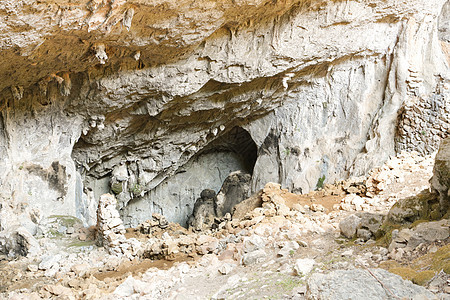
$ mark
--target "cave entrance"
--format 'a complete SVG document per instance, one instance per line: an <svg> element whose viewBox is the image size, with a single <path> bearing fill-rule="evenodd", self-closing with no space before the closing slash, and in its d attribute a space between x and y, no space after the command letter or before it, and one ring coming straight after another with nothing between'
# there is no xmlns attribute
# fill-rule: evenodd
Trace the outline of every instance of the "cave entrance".
<svg viewBox="0 0 450 300"><path fill-rule="evenodd" d="M183 226L187 226L188 217L193 213L194 205L203 190L210 189L217 193L221 188L223 183L230 173L240 170L251 175L257 158L257 146L247 131L240 127L235 127L220 135L194 156L174 174L144 196L130 202L122 211L122 216L126 227L134 227L146 220L151 219L153 213L159 213L165 216L168 221L178 223Z"/></svg>
<svg viewBox="0 0 450 300"><path fill-rule="evenodd" d="M227 152L234 153L242 165L242 170L252 175L257 158L257 147L255 143L249 133L244 129L240 127L236 126L210 143L201 151L196 155L202 155L209 152Z"/></svg>

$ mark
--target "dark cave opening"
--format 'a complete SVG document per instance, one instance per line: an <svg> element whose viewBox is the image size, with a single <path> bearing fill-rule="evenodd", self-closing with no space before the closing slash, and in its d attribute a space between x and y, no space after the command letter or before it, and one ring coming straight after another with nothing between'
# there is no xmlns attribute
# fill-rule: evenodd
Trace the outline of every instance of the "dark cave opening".
<svg viewBox="0 0 450 300"><path fill-rule="evenodd" d="M92 146L81 138L75 145L73 155L75 161L79 162L78 166L80 170L79 198L77 203L86 210L82 191L90 191L96 201L103 193L114 193L120 203L124 203L120 213L127 227L133 227L144 221L152 218L152 213L159 213L165 215L169 221L185 225L188 217L192 214L195 203L203 190L210 189L218 193L229 175L234 172L240 171L251 179L257 158L258 149L249 132L239 126L235 126L218 134L211 142L193 156L174 173L155 187L147 190L141 196L131 195L131 187L141 182L139 178L133 179L131 174L142 176L141 171L133 170L134 163L126 163L127 173L130 177L125 185L121 185L120 192L113 191L111 185L112 176L111 172L114 168L116 162L121 162L124 157L113 157L106 161L92 165L90 171L81 167L86 159L85 147ZM244 199L237 199L238 203Z"/></svg>
<svg viewBox="0 0 450 300"><path fill-rule="evenodd" d="M165 179L161 184L149 191L144 196L129 202L122 212L123 218L126 226L132 227L152 217L152 213L156 212L165 216L168 221L178 223L186 227L188 219L193 213L195 204L204 190L210 190L217 194L221 189L230 174L240 171L250 181L257 158L257 147L250 134L243 127L236 126L223 132L192 157L171 176ZM232 195L228 194L228 202L239 202L247 198L248 192L239 194L234 201ZM246 192L251 188L249 183Z"/></svg>
<svg viewBox="0 0 450 300"><path fill-rule="evenodd" d="M245 168L243 171L253 175L253 171L257 158L257 152L258 150L256 145L248 131L238 126L233 127L233 128L222 135L218 136L215 140L210 143L195 156L199 156L211 152L232 152L237 154L242 164Z"/></svg>

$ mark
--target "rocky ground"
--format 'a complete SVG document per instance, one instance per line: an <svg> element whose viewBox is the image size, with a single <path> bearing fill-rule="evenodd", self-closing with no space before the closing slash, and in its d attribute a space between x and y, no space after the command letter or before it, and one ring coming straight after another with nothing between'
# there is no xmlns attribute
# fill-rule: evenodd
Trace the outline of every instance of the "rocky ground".
<svg viewBox="0 0 450 300"><path fill-rule="evenodd" d="M238 205L232 217L228 215L201 231L188 230L176 224L168 223L163 216L155 214L152 219L133 229L124 229L114 209L114 197L102 196L103 206L99 215L99 228L82 228L76 219L60 216L49 219L35 248L31 247L27 257L13 259L7 256L0 257L0 298L13 299L274 299L450 299L450 244L448 219L430 222L412 219L411 209L402 204L403 198L417 199L427 197L434 164L433 156L422 157L416 154L402 154L391 159L382 167L372 170L368 178L358 178L331 185L325 185L322 190L305 195L295 195L270 182L260 193ZM395 222L400 216L410 218L407 222ZM104 247L96 246L100 239Z"/></svg>

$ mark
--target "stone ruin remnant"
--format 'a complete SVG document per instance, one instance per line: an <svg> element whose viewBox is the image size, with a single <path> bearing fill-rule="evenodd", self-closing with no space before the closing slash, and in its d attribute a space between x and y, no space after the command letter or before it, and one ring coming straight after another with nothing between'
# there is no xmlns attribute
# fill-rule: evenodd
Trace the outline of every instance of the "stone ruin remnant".
<svg viewBox="0 0 450 300"><path fill-rule="evenodd" d="M98 244L104 246L110 254L117 255L124 255L129 258L133 257L138 253L141 243L134 238L126 239L125 234L126 231L117 209L117 200L112 194L104 194L100 197L97 214L97 221L98 233L97 238Z"/></svg>

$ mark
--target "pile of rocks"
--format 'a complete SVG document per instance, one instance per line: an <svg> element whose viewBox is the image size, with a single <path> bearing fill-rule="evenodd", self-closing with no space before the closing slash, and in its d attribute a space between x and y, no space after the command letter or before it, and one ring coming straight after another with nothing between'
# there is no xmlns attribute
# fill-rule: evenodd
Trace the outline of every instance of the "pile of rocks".
<svg viewBox="0 0 450 300"><path fill-rule="evenodd" d="M367 190L366 185L366 178L362 176L358 177L352 177L348 179L340 181L334 184L327 184L322 188L326 195L346 196L344 195L349 194L365 195Z"/></svg>
<svg viewBox="0 0 450 300"><path fill-rule="evenodd" d="M219 250L219 240L213 236L194 233L181 235L177 237L169 235L167 232L162 235L162 238L151 238L144 243L143 245L141 257L155 259L172 259L178 254L194 257L198 255L204 255L209 253L213 253L217 254Z"/></svg>
<svg viewBox="0 0 450 300"><path fill-rule="evenodd" d="M136 228L140 233L154 236L160 234L162 230L164 230L169 227L169 223L166 218L162 215L157 213L153 213L152 215L152 219L144 222L138 225Z"/></svg>
<svg viewBox="0 0 450 300"><path fill-rule="evenodd" d="M131 259L132 257L137 255L141 249L141 243L135 239L125 239L125 233L126 231L117 209L117 201L113 195L109 194L105 194L100 197L97 213L98 239L99 244L105 247L111 254L118 255L123 255Z"/></svg>
<svg viewBox="0 0 450 300"><path fill-rule="evenodd" d="M370 171L369 176L365 182L367 190L366 196L371 197L378 194L386 189L391 183L396 182L401 183L405 181L404 175L410 173L420 171L427 171L427 172L431 178L433 165L434 161L432 155L430 155L423 157L416 152L403 152L398 155L389 159L384 165L378 168L375 168Z"/></svg>
<svg viewBox="0 0 450 300"><path fill-rule="evenodd" d="M337 223L331 226L325 222L332 218L333 214L327 215L317 212L317 217L305 218L304 213L315 214L313 210L306 210L303 206L296 204L291 207L287 206L284 197L290 193L285 189L281 189L281 185L274 183L268 183L257 197L250 198L235 207L233 217L215 218L216 225L202 232L179 230L168 230L176 225L170 222L160 239L155 236L159 233L160 220L165 220L161 215L155 215L153 219L145 222L136 228L142 233L151 234L149 238L143 245L142 256L146 258L170 258L178 254L183 254L193 257L197 255L217 254L221 260L229 259L246 265L252 264L265 257L263 251L254 252L266 244L263 242L259 243L253 241L266 241L266 234L277 235L280 231L288 232L287 236L299 239L302 232L323 232L328 229L337 227ZM249 243L262 246L249 247ZM250 241L247 237L253 237Z"/></svg>

